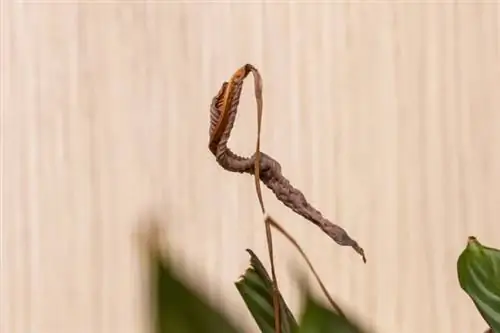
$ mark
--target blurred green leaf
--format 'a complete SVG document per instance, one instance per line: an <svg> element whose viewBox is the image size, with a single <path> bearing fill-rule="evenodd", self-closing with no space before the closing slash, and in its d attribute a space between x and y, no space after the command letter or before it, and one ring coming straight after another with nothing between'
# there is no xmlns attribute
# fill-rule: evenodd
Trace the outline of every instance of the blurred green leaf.
<svg viewBox="0 0 500 333"><path fill-rule="evenodd" d="M247 251L250 255L250 266L245 273L235 284L244 301L260 329L264 333L274 333L273 285L270 277L262 263L256 255L252 251L247 249ZM291 333L296 331L297 327L297 323L293 315L280 294L279 297L280 301L281 333Z"/></svg>
<svg viewBox="0 0 500 333"><path fill-rule="evenodd" d="M300 322L300 327L297 333L367 333L367 331L362 329L360 325L356 324L353 320L349 318L337 313L321 304L313 298L309 292L306 293L305 304L302 316Z"/></svg>
<svg viewBox="0 0 500 333"><path fill-rule="evenodd" d="M482 316L495 333L500 333L500 250L484 246L478 242L475 237L469 237L467 246L458 259L457 264L458 278L461 287L471 298Z"/></svg>
<svg viewBox="0 0 500 333"><path fill-rule="evenodd" d="M197 333L212 332L237 333L242 332L226 318L223 314L210 304L199 294L192 289L178 277L168 264L166 259L162 257L157 249L151 249L150 254L153 284L153 297L155 298L153 305L156 311L155 328L155 333Z"/></svg>

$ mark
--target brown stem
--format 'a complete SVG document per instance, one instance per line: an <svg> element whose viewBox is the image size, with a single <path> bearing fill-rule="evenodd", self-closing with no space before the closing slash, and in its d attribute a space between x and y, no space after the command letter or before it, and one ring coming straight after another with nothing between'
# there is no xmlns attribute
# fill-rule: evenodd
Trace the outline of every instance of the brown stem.
<svg viewBox="0 0 500 333"><path fill-rule="evenodd" d="M305 253L305 252L294 238L280 225L271 217L267 215L266 220L266 224L270 225L279 231L282 235L286 237L289 242L294 246L301 255L306 262L309 268L312 272L320 287L322 291L328 300L333 309L335 309L339 315L345 317L345 315L341 309L336 303L330 295L327 290L313 266L311 262Z"/></svg>

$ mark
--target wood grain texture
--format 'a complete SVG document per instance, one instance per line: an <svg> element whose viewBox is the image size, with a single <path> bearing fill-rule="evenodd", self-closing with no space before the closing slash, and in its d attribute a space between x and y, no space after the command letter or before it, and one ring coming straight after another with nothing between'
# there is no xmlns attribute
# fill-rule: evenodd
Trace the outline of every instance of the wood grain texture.
<svg viewBox="0 0 500 333"><path fill-rule="evenodd" d="M369 262L365 266L353 251L336 245L316 228L281 205L267 190L264 194L267 210L302 243L333 296L378 332L482 332L486 327L456 279L456 260L469 235L476 235L483 244L500 245L500 6L490 2L338 2L310 4L289 3L73 2L2 1L2 114L3 176L1 308L1 333L137 333L147 331L144 284L135 236L147 219L157 219L166 227L169 246L183 272L252 333L257 331L232 283L248 264L247 247L266 259L265 236L252 178L222 171L208 150L209 103L221 85L241 64L254 63L264 79L264 114L262 150L279 159L285 174L323 213L341 225L364 246ZM231 145L238 152L249 155L255 146L255 106L252 88L245 87ZM290 245L278 236L276 240L277 272L283 293L297 312L300 302L291 272L305 267Z"/></svg>

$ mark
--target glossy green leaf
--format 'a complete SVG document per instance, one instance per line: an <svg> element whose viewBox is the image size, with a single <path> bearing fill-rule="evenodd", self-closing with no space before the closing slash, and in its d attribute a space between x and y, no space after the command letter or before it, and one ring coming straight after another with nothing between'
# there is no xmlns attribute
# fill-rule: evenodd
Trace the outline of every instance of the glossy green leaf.
<svg viewBox="0 0 500 333"><path fill-rule="evenodd" d="M467 246L458 259L457 265L458 277L461 288L468 294L476 306L482 316L495 333L500 333L500 250L484 246L478 242L475 237L469 237Z"/></svg>
<svg viewBox="0 0 500 333"><path fill-rule="evenodd" d="M215 332L239 333L243 331L238 329L224 314L206 301L203 296L190 287L178 277L159 252L153 249L150 253L151 265L152 270L153 294L154 301L152 305L155 310L155 333L192 333Z"/></svg>
<svg viewBox="0 0 500 333"><path fill-rule="evenodd" d="M368 332L360 327L362 326L350 318L337 313L330 309L322 305L311 296L311 294L307 293L303 313L301 317L300 324L299 333L366 333Z"/></svg>
<svg viewBox="0 0 500 333"><path fill-rule="evenodd" d="M264 333L274 333L274 322L273 291L273 285L270 277L262 263L256 255L250 250L246 250L250 255L250 267L246 270L244 274L235 284L244 301L260 329ZM279 294L280 301L281 333L291 333L296 331L297 327L297 323L290 310L283 299Z"/></svg>

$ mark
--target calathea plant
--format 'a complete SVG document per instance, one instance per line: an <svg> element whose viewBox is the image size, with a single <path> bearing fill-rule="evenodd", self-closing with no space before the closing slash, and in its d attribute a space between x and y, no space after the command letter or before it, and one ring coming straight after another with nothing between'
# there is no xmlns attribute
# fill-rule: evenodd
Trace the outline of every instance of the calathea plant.
<svg viewBox="0 0 500 333"><path fill-rule="evenodd" d="M264 218L271 274L268 273L261 261L253 251L247 250L250 256L250 266L235 283L236 287L260 331L264 333L370 333L364 326L345 314L328 293L305 253L291 235L266 212L261 193L260 182L264 183L285 205L314 224L339 245L352 247L366 261L364 250L341 228L327 219L307 201L304 195L283 176L280 164L270 156L260 152L260 136L263 106L262 91L262 80L255 66L247 64L236 71L229 82L224 82L212 101L210 110L209 149L220 166L229 171L253 175L257 196ZM202 295L189 286L175 271L169 261L161 254L157 240L158 230L150 234L147 249L151 272L152 309L155 333L229 333L244 332L241 328ZM491 332L500 333L500 251L480 244L474 237L470 237L466 248L459 257L457 266L459 284L470 297L489 326ZM302 282L303 306L298 320L294 317L279 290L275 273L271 228L278 231L289 240L302 256L318 282L327 300L328 307L313 295ZM234 123L244 80L251 72L254 77L254 87L257 106L257 136L255 153L247 158L236 155L227 146Z"/></svg>

